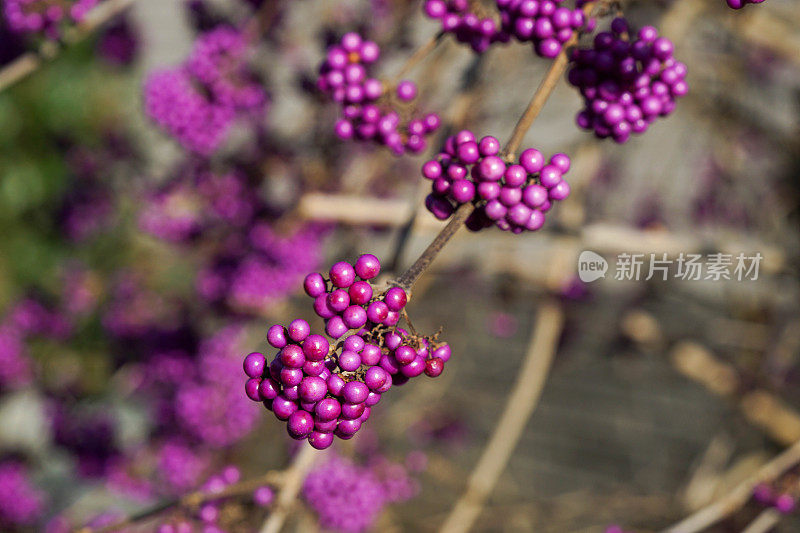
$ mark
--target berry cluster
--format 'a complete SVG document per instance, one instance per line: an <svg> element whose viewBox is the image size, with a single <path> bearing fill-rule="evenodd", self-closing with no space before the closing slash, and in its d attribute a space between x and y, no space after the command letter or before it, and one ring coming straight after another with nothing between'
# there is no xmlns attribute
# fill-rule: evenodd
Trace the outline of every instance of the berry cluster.
<svg viewBox="0 0 800 533"><path fill-rule="evenodd" d="M45 494L39 490L35 488L24 465L14 460L7 460L0 463L0 526L5 530L16 530L23 527L33 525L38 518L45 512Z"/></svg>
<svg viewBox="0 0 800 533"><path fill-rule="evenodd" d="M733 9L739 9L743 8L746 4L758 4L763 2L765 0L726 0L728 6Z"/></svg>
<svg viewBox="0 0 800 533"><path fill-rule="evenodd" d="M611 31L597 33L592 48L573 50L568 80L571 84L579 89L584 100L584 109L577 114L576 121L581 128L593 130L599 138L611 137L618 143L625 143L632 133L643 133L657 118L669 115L676 107L676 99L688 93L688 85L685 80L687 67L673 57L674 46L667 38L659 37L656 29L651 26L641 27L635 40L629 41L627 20L617 17L611 24Z"/></svg>
<svg viewBox="0 0 800 533"><path fill-rule="evenodd" d="M458 41L470 45L476 53L484 53L494 42L509 42L509 33L502 30L500 26L496 21L493 13L486 13L481 6L468 0L427 0L424 5L425 14L431 18L440 21L443 32L452 33ZM498 5L503 1L499 0Z"/></svg>
<svg viewBox="0 0 800 533"><path fill-rule="evenodd" d="M303 484L303 496L313 511L317 514L320 525L325 531L360 532L372 530L374 523L387 503L409 500L419 491L415 482L403 466L384 459L365 465L357 464L343 457L333 455L309 473Z"/></svg>
<svg viewBox="0 0 800 533"><path fill-rule="evenodd" d="M756 486L753 491L753 498L759 503L763 505L775 508L779 513L786 514L791 513L797 509L797 504L800 493L797 488L798 477L795 473L790 473L783 478L778 480L772 484L761 483Z"/></svg>
<svg viewBox="0 0 800 533"><path fill-rule="evenodd" d="M262 86L246 65L247 41L242 33L229 27L219 27L204 34L199 37L190 56L181 67L154 72L144 85L145 112L158 124L174 137L187 149L204 156L209 156L219 148L236 119L242 117L258 117L266 108L267 98Z"/></svg>
<svg viewBox="0 0 800 533"><path fill-rule="evenodd" d="M564 0L496 0L497 6L500 11L503 31L522 42L531 42L537 55L546 58L555 58L561 51L563 47L572 37L574 32L584 27L586 21L581 9L571 9L560 5Z"/></svg>
<svg viewBox="0 0 800 533"><path fill-rule="evenodd" d="M426 138L440 127L441 119L435 112L415 118L412 102L417 98L417 85L407 80L400 81L396 87L388 88L381 80L369 76L367 68L380 57L380 49L376 43L362 39L360 35L351 32L344 35L340 43L329 48L325 60L321 66L317 86L322 92L341 105L342 118L335 123L335 134L343 140L352 139L375 142L386 146L397 155L423 152L427 145Z"/></svg>
<svg viewBox="0 0 800 533"><path fill-rule="evenodd" d="M42 34L49 39L56 40L60 38L64 27L74 25L83 21L87 13L98 4L100 0L5 0L3 8L3 13L9 28L13 31L23 34Z"/></svg>
<svg viewBox="0 0 800 533"><path fill-rule="evenodd" d="M472 202L477 207L467 222L469 228L476 231L494 224L502 230L517 233L527 230L535 231L541 228L545 220L545 214L551 207L553 202L565 199L570 194L570 187L562 177L570 169L570 158L564 154L554 154L547 165L543 156L538 150L528 149L522 152L517 164L507 164L500 155L500 143L495 137L487 136L479 140L469 130L464 130L446 140L443 150L434 159L425 163L422 169L423 177L432 180L432 192L426 199L426 207L440 220L447 220L460 205Z"/></svg>
<svg viewBox="0 0 800 533"><path fill-rule="evenodd" d="M307 294L314 299L314 309L317 315L325 320L327 334L334 339L340 338L350 330L365 328L370 331L379 325L391 327L396 325L400 318L400 313L407 303L407 296L404 290L398 287L392 287L381 295L374 295L374 288L368 281L377 277L380 272L380 263L374 255L364 254L352 265L346 262L338 262L330 268L328 282L318 273L309 274L304 281L304 288Z"/></svg>
<svg viewBox="0 0 800 533"><path fill-rule="evenodd" d="M263 354L256 352L246 355L243 368L249 378L244 387L250 400L260 401L280 419L286 421L289 434L296 439L307 439L315 448L324 449L331 445L335 436L345 439L351 438L369 417L372 408L393 385L400 385L423 373L431 377L440 375L450 355L449 345L435 342L435 337L423 337L395 327L407 299L405 292L395 286L379 296L373 296L373 288L366 280L377 277L381 265L375 256L365 253L354 264L338 263L331 268L329 281L317 273L308 274L304 285L308 294L315 298L315 310L323 317L328 316L326 330L331 338L340 339L351 329L359 330L337 342L312 332L306 320L296 319L286 327L275 325L268 330L267 339L270 345L280 351L269 364ZM336 288L328 291L329 282Z"/></svg>
<svg viewBox="0 0 800 533"><path fill-rule="evenodd" d="M196 530L191 523L201 522L204 526L203 531L211 532L224 531L221 522L226 511L225 505L229 500L221 497L221 499L205 501L188 516L182 516L162 524L156 529L156 533L191 533ZM212 495L222 492L231 485L239 482L241 475L239 469L231 465L226 467L218 474L209 477L200 489L204 493ZM252 494L252 502L259 507L268 507L274 499L274 492L269 486L260 486Z"/></svg>

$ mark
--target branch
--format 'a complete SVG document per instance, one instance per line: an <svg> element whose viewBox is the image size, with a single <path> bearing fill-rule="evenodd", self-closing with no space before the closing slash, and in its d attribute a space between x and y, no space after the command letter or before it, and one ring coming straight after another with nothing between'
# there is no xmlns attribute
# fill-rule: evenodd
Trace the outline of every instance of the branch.
<svg viewBox="0 0 800 533"><path fill-rule="evenodd" d="M101 26L118 15L132 5L135 0L106 0L90 11L87 15L86 19L75 27L73 32L68 33L63 40L65 44L74 44L84 39ZM44 63L46 59L51 59L58 54L58 44L56 50L46 58L42 54L35 52L28 52L20 56L0 70L0 92L13 85L34 72Z"/></svg>
<svg viewBox="0 0 800 533"><path fill-rule="evenodd" d="M773 481L800 463L800 440L764 465L752 476L737 486L729 493L718 500L663 531L663 533L695 533L703 530L725 518L736 511L749 501L754 489L758 484Z"/></svg>
<svg viewBox="0 0 800 533"><path fill-rule="evenodd" d="M558 305L550 302L543 305L539 312L526 357L500 419L480 459L469 478L466 489L453 508L449 516L440 529L440 533L458 533L468 531L480 514L486 499L493 489L506 466L540 397L552 362L563 325L563 313Z"/></svg>
<svg viewBox="0 0 800 533"><path fill-rule="evenodd" d="M258 488L264 486L276 486L281 485L285 475L283 472L269 471L261 476L236 483L228 486L219 492L195 491L180 498L166 501L155 506L125 518L109 526L97 529L86 527L79 529L76 533L109 533L146 520L174 507L195 508L206 502L235 497L252 493Z"/></svg>
<svg viewBox="0 0 800 533"><path fill-rule="evenodd" d="M300 449L293 459L290 467L286 470L282 488L276 497L276 507L270 514L261 529L261 533L278 533L282 527L307 475L316 459L323 453L316 450L306 443L302 443Z"/></svg>
<svg viewBox="0 0 800 533"><path fill-rule="evenodd" d="M416 50L407 60L392 79L391 85L395 85L409 72L417 65L425 59L438 45L441 41L445 33L441 31L434 36Z"/></svg>

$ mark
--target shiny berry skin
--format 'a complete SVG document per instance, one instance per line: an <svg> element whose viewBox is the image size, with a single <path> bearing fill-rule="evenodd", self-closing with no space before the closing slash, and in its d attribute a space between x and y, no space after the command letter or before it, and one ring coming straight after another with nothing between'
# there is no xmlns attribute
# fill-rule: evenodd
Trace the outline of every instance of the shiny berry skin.
<svg viewBox="0 0 800 533"><path fill-rule="evenodd" d="M298 406L296 402L287 399L280 395L272 401L272 410L278 419L286 421L292 414L298 410Z"/></svg>
<svg viewBox="0 0 800 533"><path fill-rule="evenodd" d="M245 357L243 364L244 373L251 378L260 378L263 374L266 368L266 359L263 354L256 352L252 352Z"/></svg>
<svg viewBox="0 0 800 533"><path fill-rule="evenodd" d="M326 327L326 333L331 337L337 339L341 337L346 334L349 329L345 324L342 318L338 316L335 316L328 320Z"/></svg>
<svg viewBox="0 0 800 533"><path fill-rule="evenodd" d="M351 304L362 305L367 304L371 299L373 294L373 290L370 284L365 281L356 281L348 289Z"/></svg>
<svg viewBox="0 0 800 533"><path fill-rule="evenodd" d="M386 302L380 301L377 301L370 303L367 309L367 316L370 321L377 324L383 322L388 316L389 312L389 308Z"/></svg>
<svg viewBox="0 0 800 533"><path fill-rule="evenodd" d="M285 330L283 326L277 324L270 327L267 333L267 339L270 345L275 348L280 349L287 345L287 340Z"/></svg>
<svg viewBox="0 0 800 533"><path fill-rule="evenodd" d="M315 408L315 413L318 419L322 421L326 421L335 420L341 413L341 404L336 399L330 398L325 398L318 402Z"/></svg>
<svg viewBox="0 0 800 533"><path fill-rule="evenodd" d="M302 400L306 402L318 402L324 398L328 391L326 380L316 376L306 376L301 382L299 386L299 395Z"/></svg>
<svg viewBox="0 0 800 533"><path fill-rule="evenodd" d="M403 80L397 85L396 92L399 99L407 102L412 100L416 97L417 93L417 89L416 84L408 80Z"/></svg>
<svg viewBox="0 0 800 533"><path fill-rule="evenodd" d="M247 397L256 402L264 400L263 399L260 394L259 390L260 384L262 380L259 378L249 378L245 384L245 390Z"/></svg>
<svg viewBox="0 0 800 533"><path fill-rule="evenodd" d="M265 378L260 382L259 387L259 395L262 400L272 400L276 398L280 392L281 388L280 384L275 380L271 378Z"/></svg>
<svg viewBox="0 0 800 533"><path fill-rule="evenodd" d="M300 319L296 319L291 322L287 328L288 334L291 339L296 342L302 342L310 333L311 329L309 323L304 320Z"/></svg>
<svg viewBox="0 0 800 533"><path fill-rule="evenodd" d="M392 287L384 294L384 300L390 312L391 311L399 311L403 309L407 302L407 296L405 291L399 287Z"/></svg>
<svg viewBox="0 0 800 533"><path fill-rule="evenodd" d="M366 400L369 393L369 389L364 383L357 381L352 381L347 383L342 390L342 395L346 402L355 404L356 403L361 403Z"/></svg>
<svg viewBox="0 0 800 533"><path fill-rule="evenodd" d="M444 362L441 358L435 357L436 358L428 359L425 363L425 374L430 377L438 377L443 372L444 368Z"/></svg>
<svg viewBox="0 0 800 533"><path fill-rule="evenodd" d="M353 266L346 262L338 262L332 266L329 273L331 281L334 286L341 288L347 288L355 282L356 273Z"/></svg>
<svg viewBox="0 0 800 533"><path fill-rule="evenodd" d="M317 431L312 431L308 438L308 441L312 447L318 450L322 450L326 449L332 445L334 438L333 433L324 433Z"/></svg>
<svg viewBox="0 0 800 533"><path fill-rule="evenodd" d="M359 354L355 352L346 350L340 354L338 359L339 367L343 370L348 372L352 372L357 370L361 365L361 358Z"/></svg>
<svg viewBox="0 0 800 533"><path fill-rule="evenodd" d="M306 358L309 361L322 361L328 354L330 346L326 338L320 335L312 334L307 337L303 343L302 348Z"/></svg>
<svg viewBox="0 0 800 533"><path fill-rule="evenodd" d="M389 378L388 373L380 367L376 366L372 366L367 371L365 375L364 382L370 390L376 390L383 386Z"/></svg>
<svg viewBox="0 0 800 533"><path fill-rule="evenodd" d="M411 363L417 356L417 354L415 350L409 346L400 346L395 350L394 355L395 358L399 364L403 365Z"/></svg>
<svg viewBox="0 0 800 533"><path fill-rule="evenodd" d="M293 368L301 368L306 361L304 353L301 347L292 343L283 348L280 353L280 360L284 367Z"/></svg>
<svg viewBox="0 0 800 533"><path fill-rule="evenodd" d="M374 366L378 364L380 360L381 355L381 351L379 347L373 344L366 344L363 349L360 355L361 355L362 363L368 366Z"/></svg>
<svg viewBox="0 0 800 533"><path fill-rule="evenodd" d="M346 308L342 316L342 319L345 325L350 329L358 329L365 325L367 321L367 313L361 306L353 305Z"/></svg>
<svg viewBox="0 0 800 533"><path fill-rule="evenodd" d="M314 428L314 422L311 414L302 410L297 410L288 417L287 424L287 429L291 437L297 439L305 438L310 435Z"/></svg>
<svg viewBox="0 0 800 533"><path fill-rule="evenodd" d="M317 273L309 273L304 280L304 289L307 295L314 298L326 292L326 284L321 274Z"/></svg>

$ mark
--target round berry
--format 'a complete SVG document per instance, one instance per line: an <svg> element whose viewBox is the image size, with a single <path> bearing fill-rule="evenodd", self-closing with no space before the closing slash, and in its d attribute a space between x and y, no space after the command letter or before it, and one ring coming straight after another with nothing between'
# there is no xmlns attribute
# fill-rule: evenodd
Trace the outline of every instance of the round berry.
<svg viewBox="0 0 800 533"><path fill-rule="evenodd" d="M425 361L425 374L430 377L435 377L439 376L443 372L444 366L444 361L437 357Z"/></svg>
<svg viewBox="0 0 800 533"><path fill-rule="evenodd" d="M326 284L321 274L317 273L309 273L304 280L304 289L307 295L314 298L326 292Z"/></svg>
<svg viewBox="0 0 800 533"><path fill-rule="evenodd" d="M270 327L267 333L267 339L269 344L275 348L280 349L287 345L286 333L284 327L277 324Z"/></svg>
<svg viewBox="0 0 800 533"><path fill-rule="evenodd" d="M301 382L299 386L299 395L302 400L306 402L318 402L324 398L328 391L326 381L318 376L306 376Z"/></svg>
<svg viewBox="0 0 800 533"><path fill-rule="evenodd" d="M331 281L336 287L343 288L348 288L355 280L356 272L351 264L342 261L334 264L331 268L329 273Z"/></svg>
<svg viewBox="0 0 800 533"><path fill-rule="evenodd" d="M260 378L263 374L266 367L266 359L263 354L256 352L252 352L246 356L243 363L243 367L245 374L251 378Z"/></svg>
<svg viewBox="0 0 800 533"><path fill-rule="evenodd" d="M309 323L301 319L297 319L292 321L287 329L289 337L296 342L302 342L310 333L310 327Z"/></svg>
<svg viewBox="0 0 800 533"><path fill-rule="evenodd" d="M299 439L305 438L313 431L314 423L312 415L304 410L297 410L288 417L287 424L287 428L289 433L292 438Z"/></svg>
<svg viewBox="0 0 800 533"><path fill-rule="evenodd" d="M407 302L407 296L405 291L399 287L392 287L384 294L384 300L389 311L399 311L403 309Z"/></svg>
<svg viewBox="0 0 800 533"><path fill-rule="evenodd" d="M346 402L355 404L365 401L369 393L369 389L364 383L357 381L351 381L346 384L342 390L342 396Z"/></svg>
<svg viewBox="0 0 800 533"><path fill-rule="evenodd" d="M329 421L338 418L341 413L341 404L336 399L330 398L324 398L318 402L315 408L315 413L318 419L324 421Z"/></svg>
<svg viewBox="0 0 800 533"><path fill-rule="evenodd" d="M305 339L302 346L303 352L307 360L315 362L322 361L328 354L330 347L329 343L325 337L316 334L312 334Z"/></svg>

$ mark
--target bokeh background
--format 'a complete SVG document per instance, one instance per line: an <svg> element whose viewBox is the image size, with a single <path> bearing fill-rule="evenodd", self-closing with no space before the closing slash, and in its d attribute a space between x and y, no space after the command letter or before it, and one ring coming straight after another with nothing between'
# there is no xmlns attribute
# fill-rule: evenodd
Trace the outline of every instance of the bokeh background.
<svg viewBox="0 0 800 533"><path fill-rule="evenodd" d="M263 335L270 324L313 315L300 287L305 272L370 251L397 273L410 264L443 226L421 207L426 188L418 174L424 156L395 157L380 148L341 142L331 134L336 112L312 88L326 44L346 31L359 30L382 45L381 72L388 77L439 29L422 15L419 1L355 0L282 2L249 61L269 95L269 108L242 121L212 158L193 157L157 128L143 111L143 83L154 70L175 67L190 53L195 36L223 21L242 25L256 14L258 1L138 0L78 43L39 49L49 59L0 95L0 435L0 530L63 531L90 522L101 525L199 487L209 475L235 464L244 480L288 465L291 449L284 425L243 396L242 354L267 347ZM800 168L800 17L792 0L773 0L735 12L721 0L625 1L623 5L633 25L653 24L676 43L676 56L689 66L690 93L671 116L622 146L599 140L573 125L580 97L562 81L523 144L572 156L571 194L537 234L509 235L493 230L457 234L416 287L409 311L418 329L442 330L455 355L440 378L417 380L385 397L358 438L334 444L335 453L361 464L397 466L391 477L408 484L373 524L379 531L433 531L445 520L494 430L535 333L557 335L558 343L543 393L503 474L474 525L477 531L601 531L615 523L630 531L657 531L712 502L755 474L760 465L800 438L800 291L798 285L798 172ZM496 47L480 57L448 37L408 75L419 84L423 107L442 113L446 127L506 138L549 65L520 43ZM577 279L577 257L582 250L594 250L612 263L620 253L762 253L756 281L617 281L612 276L587 284ZM203 218L214 198L259 213L245 223L209 223ZM255 531L269 511L246 503L227 515L230 531ZM41 45L1 30L0 59L7 66ZM752 500L710 530L741 531L765 506ZM321 526L314 505L302 505L291 515L287 530L313 531ZM534 327L543 304L563 318L563 326L549 334ZM227 182L198 195L196 186L207 176L234 176ZM800 485L792 473L779 479L780 493L800 495ZM800 522L789 513L774 524L774 531L798 531ZM137 530L154 530L161 519L142 523Z"/></svg>

